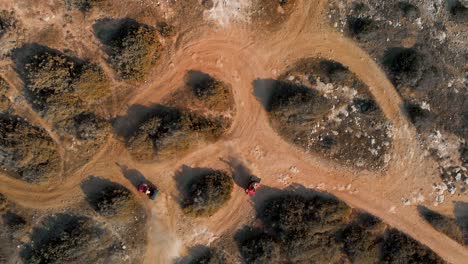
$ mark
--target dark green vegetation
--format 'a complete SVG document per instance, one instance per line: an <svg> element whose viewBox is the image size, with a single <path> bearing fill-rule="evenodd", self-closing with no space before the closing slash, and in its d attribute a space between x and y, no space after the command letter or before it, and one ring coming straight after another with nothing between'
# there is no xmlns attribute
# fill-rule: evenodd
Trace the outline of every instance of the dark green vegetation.
<svg viewBox="0 0 468 264"><path fill-rule="evenodd" d="M209 216L213 214L218 210L230 199L233 188L233 178L224 171L212 170L204 173L193 178L187 187L186 196L182 206L184 213L194 216Z"/></svg>
<svg viewBox="0 0 468 264"><path fill-rule="evenodd" d="M263 229L251 229L237 235L237 239L241 256L246 263L383 263L445 263L431 251L414 240L394 229L388 228L378 219L370 215L357 212L353 210L344 203L325 194L317 194L307 197L296 194L288 194L267 199L259 208L257 216L262 222Z"/></svg>
<svg viewBox="0 0 468 264"><path fill-rule="evenodd" d="M98 177L91 176L81 184L82 189L90 206L100 215L106 217L117 217L128 216L141 209L136 202L133 194L128 189L121 185Z"/></svg>
<svg viewBox="0 0 468 264"><path fill-rule="evenodd" d="M224 133L228 126L227 120L221 117L217 117L205 116L198 113L160 105L156 105L150 112L145 115L137 125L135 130L126 140L128 149L134 158L138 160L151 160L157 158L163 159L172 156L172 154L187 151L199 140L210 142L217 140Z"/></svg>
<svg viewBox="0 0 468 264"><path fill-rule="evenodd" d="M2 158L0 161L0 166L14 177L30 183L36 183L43 182L55 175L59 173L60 162L60 158L55 144L48 134L44 129L34 126L30 124L21 118L16 116L11 116L4 114L0 114L0 150L2 153Z"/></svg>
<svg viewBox="0 0 468 264"><path fill-rule="evenodd" d="M465 242L463 226L454 218L444 215L438 213L427 208L423 206L419 206L418 209L421 217L431 224L436 230L446 235L461 244L468 245L468 238Z"/></svg>
<svg viewBox="0 0 468 264"><path fill-rule="evenodd" d="M31 237L34 242L24 249L22 253L23 260L28 263L62 263L73 262L92 263L103 262L109 257L112 250L112 238L109 232L90 219L85 217L67 214L58 214L46 218L41 225L33 230Z"/></svg>
<svg viewBox="0 0 468 264"><path fill-rule="evenodd" d="M150 67L155 63L161 52L161 45L157 37L157 29L130 19L103 19L96 22L93 27L95 35L104 45L103 50L108 54L110 63L117 73L122 79L142 81ZM163 27L163 33L167 33L170 31L168 27Z"/></svg>
<svg viewBox="0 0 468 264"><path fill-rule="evenodd" d="M14 57L16 62L17 68L22 75L25 82L25 96L39 113L54 123L60 122L92 109L93 104L98 103L101 98L109 94L109 84L100 67L96 65L64 54L59 51L35 44L28 44L15 51Z"/></svg>
<svg viewBox="0 0 468 264"><path fill-rule="evenodd" d="M386 155L391 147L391 127L380 109L368 90L368 87L343 65L333 61L312 58L298 61L276 80L255 80L254 85L254 93L269 113L272 126L278 131L281 136L306 150L308 152L315 152L346 165L369 169L382 169L386 164Z"/></svg>
<svg viewBox="0 0 468 264"><path fill-rule="evenodd" d="M234 98L231 89L228 84L216 79L208 74L194 70L187 71L185 78L185 86L171 94L167 101L169 105L180 108L189 108L194 110L224 112L234 110Z"/></svg>
<svg viewBox="0 0 468 264"><path fill-rule="evenodd" d="M79 142L77 146L79 152L69 156L65 170L72 170L89 159L106 140L110 134L111 128L110 122L96 113L97 107L102 105L104 101L110 94L110 83L101 68L96 64L73 57L47 47L36 44L26 44L12 53L17 70L25 82L24 96L36 111L49 122L59 135L70 141Z"/></svg>
<svg viewBox="0 0 468 264"><path fill-rule="evenodd" d="M11 103L7 96L6 95L9 89L10 88L8 84L4 79L0 77L0 111L3 112L8 111L11 105Z"/></svg>
<svg viewBox="0 0 468 264"><path fill-rule="evenodd" d="M103 189L96 198L92 205L97 212L102 215L107 217L111 217L117 215L115 214L121 213L126 209L125 207L129 206L130 201L131 197L130 198L131 194L129 190L125 188L117 188L109 186Z"/></svg>

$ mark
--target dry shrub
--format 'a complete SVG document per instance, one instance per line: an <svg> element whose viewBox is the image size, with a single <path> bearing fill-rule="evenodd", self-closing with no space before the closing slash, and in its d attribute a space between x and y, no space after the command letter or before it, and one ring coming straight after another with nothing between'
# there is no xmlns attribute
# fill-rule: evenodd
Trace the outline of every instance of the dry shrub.
<svg viewBox="0 0 468 264"><path fill-rule="evenodd" d="M187 85L189 86L193 94L198 100L202 101L205 106L209 109L215 111L226 111L232 108L233 104L233 96L231 91L228 85L218 80L207 74L197 71L192 70L187 73L186 78Z"/></svg>
<svg viewBox="0 0 468 264"><path fill-rule="evenodd" d="M248 263L368 263L442 263L444 262L429 249L404 234L392 229L388 232L388 227L374 216L353 211L344 203L335 198L318 194L311 197L295 194L287 194L267 199L259 208L258 216L262 223L262 229L247 229L247 233L239 232L237 236L239 249L244 261Z"/></svg>
<svg viewBox="0 0 468 264"><path fill-rule="evenodd" d="M15 17L14 11L1 10L0 13L0 38L10 30L15 28L17 23L17 21Z"/></svg>
<svg viewBox="0 0 468 264"><path fill-rule="evenodd" d="M0 162L0 166L7 171L12 172L14 176L30 183L36 183L45 181L57 172L60 165L60 158L55 145L53 141L44 129L31 125L21 118L14 116L0 115L0 150L3 154Z"/></svg>
<svg viewBox="0 0 468 264"><path fill-rule="evenodd" d="M103 0L65 0L65 2L66 6L70 9L77 9L83 12L87 12L88 11L93 7L100 3L101 2L103 2Z"/></svg>
<svg viewBox="0 0 468 264"><path fill-rule="evenodd" d="M138 160L151 160L157 157L164 158L180 152L186 151L200 139L210 142L217 140L224 133L227 128L227 122L224 118L216 117L207 117L196 113L168 107L161 106L155 111L146 116L133 134L127 141L127 147L134 158Z"/></svg>
<svg viewBox="0 0 468 264"><path fill-rule="evenodd" d="M129 207L131 203L133 198L131 193L128 189L124 188L117 188L113 186L109 186L104 188L96 198L92 205L97 212L102 215L106 217L112 217L125 211Z"/></svg>
<svg viewBox="0 0 468 264"><path fill-rule="evenodd" d="M381 252L381 258L380 263L445 263L442 259L429 249L410 237L400 232L395 229L389 229L385 234L385 240L382 247Z"/></svg>
<svg viewBox="0 0 468 264"><path fill-rule="evenodd" d="M96 65L63 55L57 51L47 50L43 49L31 57L24 67L27 93L27 97L38 111L50 120L54 122L60 121L71 117L89 109L89 107L103 97L109 94L109 84L101 68Z"/></svg>
<svg viewBox="0 0 468 264"><path fill-rule="evenodd" d="M157 24L157 28L160 35L164 37L171 37L175 35L176 34L176 30L175 27L171 25L166 22L160 22Z"/></svg>
<svg viewBox="0 0 468 264"><path fill-rule="evenodd" d="M94 26L96 36L100 41L108 47L104 49L109 56L109 60L119 76L124 79L141 81L149 69L154 63L159 56L161 51L161 45L157 38L157 30L154 28L131 19L114 20L110 19L105 19L97 22Z"/></svg>
<svg viewBox="0 0 468 264"><path fill-rule="evenodd" d="M184 213L194 216L209 216L213 214L218 210L230 199L233 188L233 180L226 172L217 170L208 172L193 179L188 188L187 195L183 207Z"/></svg>
<svg viewBox="0 0 468 264"><path fill-rule="evenodd" d="M418 209L422 217L428 222L438 231L446 235L461 244L464 244L463 232L456 219L440 214L425 207L421 206Z"/></svg>
<svg viewBox="0 0 468 264"><path fill-rule="evenodd" d="M6 95L9 89L10 88L8 84L4 79L0 77L0 111L5 112L3 111L7 111L10 107L11 105L11 103L9 99Z"/></svg>
<svg viewBox="0 0 468 264"><path fill-rule="evenodd" d="M243 258L247 263L258 264L278 263L281 258L281 248L279 243L271 236L264 233L262 233L251 237L243 241L240 248L240 252Z"/></svg>
<svg viewBox="0 0 468 264"><path fill-rule="evenodd" d="M42 226L36 227L31 235L32 241L35 241L23 249L22 255L25 263L37 264L44 263L74 263L78 262L85 263L95 263L104 261L109 256L105 252L107 247L111 245L112 241L111 237L107 231L101 228L90 219L85 217L65 214L60 214L55 216L47 217Z"/></svg>
<svg viewBox="0 0 468 264"><path fill-rule="evenodd" d="M89 140L94 141L98 144L103 142L111 132L112 128L111 124L106 120L100 117L93 113L88 112L86 113L81 113L71 118L64 120L56 125L60 130L72 135L79 140Z"/></svg>
<svg viewBox="0 0 468 264"><path fill-rule="evenodd" d="M8 210L9 206L9 202L7 198L2 194L0 192L0 213L6 212Z"/></svg>

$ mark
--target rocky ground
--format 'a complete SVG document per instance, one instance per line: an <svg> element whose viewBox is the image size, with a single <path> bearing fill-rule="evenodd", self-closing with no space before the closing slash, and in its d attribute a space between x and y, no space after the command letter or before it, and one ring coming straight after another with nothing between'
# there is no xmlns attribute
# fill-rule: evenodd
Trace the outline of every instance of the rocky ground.
<svg viewBox="0 0 468 264"><path fill-rule="evenodd" d="M310 152L317 152L324 156L335 160L348 166L364 169L382 170L390 160L389 152L392 144L392 134L391 123L388 122L369 92L368 87L343 65L334 61L312 58L310 59L303 59L294 64L276 80L257 80L255 86L256 94L262 94L264 89L273 90L268 99L263 99L265 107L270 112L272 124L283 137Z"/></svg>
<svg viewBox="0 0 468 264"><path fill-rule="evenodd" d="M434 183L435 191L439 194L435 203L443 203L445 195L460 192L466 195L468 179L465 155L466 141L468 137L467 98L468 93L466 59L468 50L466 45L468 12L466 2L456 0L452 1L331 1L327 12L330 23L339 31L356 41L362 47L382 66L405 102L402 106L418 131L421 143L427 150L429 156L438 162L440 176L443 183Z"/></svg>

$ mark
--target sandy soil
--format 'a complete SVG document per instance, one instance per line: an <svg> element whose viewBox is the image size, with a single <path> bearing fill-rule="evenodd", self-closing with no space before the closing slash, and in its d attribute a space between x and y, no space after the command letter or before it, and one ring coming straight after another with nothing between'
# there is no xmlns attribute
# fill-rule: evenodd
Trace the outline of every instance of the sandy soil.
<svg viewBox="0 0 468 264"><path fill-rule="evenodd" d="M423 204L433 205L432 184L438 181L432 160L428 159L416 140L416 132L402 112L400 98L385 74L372 59L354 43L329 27L324 18L325 1L303 1L297 2L297 9L288 21L277 31L264 35L234 22L228 26L225 19L222 26L202 26L179 33L175 42L169 47L171 57L164 57L152 71L146 83L133 87L132 93L124 97L116 95L110 111L115 115L125 115L129 106L136 104L148 105L159 101L179 87L186 72L191 69L203 71L231 85L233 89L237 113L229 133L215 144L203 146L186 156L162 163L141 164L133 161L117 138L111 138L91 161L71 175L67 175L47 185L31 185L0 174L0 192L22 206L38 208L60 208L72 203L82 194L79 185L82 180L90 175L98 175L122 184L134 190L131 182L125 178L118 163L139 171L149 180L160 187L162 194L156 202L141 199L152 218L147 263L153 263L156 256L159 264L185 253L184 247L209 243L224 234L231 234L254 215L252 203L240 187L236 187L228 204L214 215L206 219L188 219L182 216L177 203L179 198L174 175L182 166L223 168L227 169L241 163L261 178L264 185L269 187L286 188L293 183L330 192L352 206L372 213L390 225L408 234L430 248L450 263L465 263L468 258L468 250L434 229L419 216L416 206L404 206L401 200L419 194L425 197ZM260 103L253 94L252 82L258 78L275 78L289 65L301 58L317 56L338 61L347 66L365 82L386 116L394 124L394 144L391 161L385 172L354 171L313 155L308 154L286 142L275 133L269 125L268 118ZM73 51L90 58L97 54L102 55L90 33L90 26L80 27L99 15L92 13L89 17L67 26L72 35ZM1 4L8 7L15 6L24 24L34 23L36 29L62 21L35 21L30 13L21 8L28 1L19 1L15 4ZM12 68L6 63L1 73L12 86L21 89L20 83L12 77ZM451 210L454 201L468 201L466 197L447 196L444 204L438 205L441 211ZM52 4L43 6L43 12L57 13L51 19L61 20L60 10ZM47 122L32 113L28 119L48 128ZM107 65L105 71L114 81L114 88L125 85L116 79ZM67 146L48 129L55 141L59 143L62 155ZM53 43L54 48L68 47L61 37ZM30 109L21 102L16 106L31 114ZM30 41L38 39L34 35Z"/></svg>

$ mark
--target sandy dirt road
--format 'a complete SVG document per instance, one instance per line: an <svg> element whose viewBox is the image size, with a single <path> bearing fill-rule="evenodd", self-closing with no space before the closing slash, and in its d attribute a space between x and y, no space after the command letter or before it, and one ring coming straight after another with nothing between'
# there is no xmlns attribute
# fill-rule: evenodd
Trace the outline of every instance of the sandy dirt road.
<svg viewBox="0 0 468 264"><path fill-rule="evenodd" d="M91 161L74 173L46 186L30 185L3 175L0 176L0 191L19 204L28 207L39 208L62 207L81 196L80 182L90 175L98 175L120 183L133 190L130 182L126 179L117 163L136 169L162 189L164 199L153 204L142 200L156 223L155 230L164 225L170 234L160 230L155 232L166 235L169 240L150 239L147 262L151 263L157 255L161 263L177 255L173 250L180 251L182 241L194 244L209 241L224 234L229 234L248 220L254 213L253 202L245 195L240 187L235 189L229 202L224 208L208 219L192 220L189 226L195 228L202 226L213 236L209 238L197 238L186 231L177 233L177 219L181 217L177 205L178 193L173 174L183 166L225 168L242 163L262 179L265 187L282 189L295 184L332 193L353 207L367 211L426 245L450 263L465 263L468 258L468 250L434 229L420 218L415 206L403 206L401 200L417 192L423 193L429 198L434 177L431 169L434 165L425 156L416 139L416 133L401 110L401 100L393 86L373 59L350 40L335 32L323 22L323 10L327 1L299 1L297 7L302 13L296 11L280 30L267 34L257 34L244 25L233 25L229 28L204 28L183 32L177 41L170 59L153 71L146 83L138 87L126 102L114 102L115 115L125 115L130 105L137 104L148 105L158 102L182 85L185 73L192 68L208 73L232 86L236 107L236 115L230 131L217 143L199 147L188 155L164 162L144 164L133 161L117 138L111 138ZM284 141L270 126L267 115L253 91L253 83L256 79L275 78L287 67L299 59L307 57L320 57L336 60L347 66L369 86L371 92L388 119L392 121L394 128L394 144L390 165L384 172L359 171L342 166L301 150ZM168 244L175 245L169 249L160 247ZM292 172L291 166L296 167L298 172ZM450 199L443 207L450 207ZM35 117L41 125L41 117ZM122 85L115 81L115 86ZM169 252L166 257L162 252Z"/></svg>

